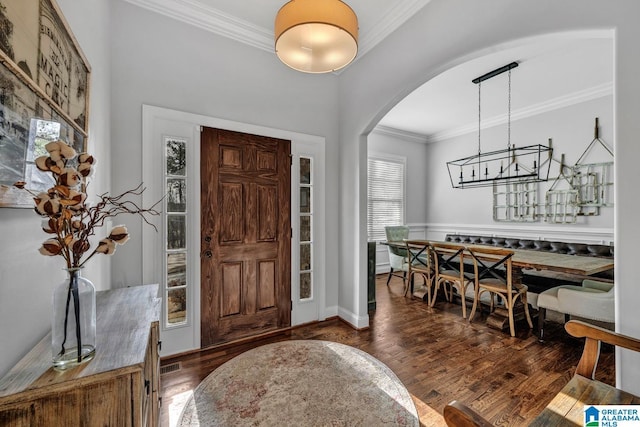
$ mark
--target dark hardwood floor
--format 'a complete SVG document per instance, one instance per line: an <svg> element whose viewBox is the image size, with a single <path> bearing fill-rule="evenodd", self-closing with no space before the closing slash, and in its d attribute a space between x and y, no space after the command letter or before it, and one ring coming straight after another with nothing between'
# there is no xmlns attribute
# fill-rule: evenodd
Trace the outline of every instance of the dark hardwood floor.
<svg viewBox="0 0 640 427"><path fill-rule="evenodd" d="M498 426L526 426L567 383L573 374L582 350L582 341L569 337L560 324L548 324L546 343L540 343L524 321L517 324L515 337L488 327L484 323L484 314L470 323L462 319L460 305L440 301L431 309L422 301L402 296L402 280L394 277L389 288L385 285L386 275L377 277L376 293L377 309L370 314L370 329L357 332L347 324L337 319L296 328L286 333L223 349L212 349L185 356L161 360L163 367L179 362L181 369L161 375L162 400L161 426L169 426L178 418L182 405L191 392L210 372L234 356L254 347L276 341L296 339L315 339L335 341L356 347L371 354L390 367L403 382L413 397L423 426L445 425L440 415L446 403L456 399L462 401ZM615 384L614 355L613 349L604 347L600 360L597 379L610 384Z"/></svg>

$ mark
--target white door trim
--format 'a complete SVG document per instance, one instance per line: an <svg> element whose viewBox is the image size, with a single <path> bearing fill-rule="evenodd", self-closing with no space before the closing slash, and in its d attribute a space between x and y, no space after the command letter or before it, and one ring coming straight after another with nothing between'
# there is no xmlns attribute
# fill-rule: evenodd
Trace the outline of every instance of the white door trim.
<svg viewBox="0 0 640 427"><path fill-rule="evenodd" d="M144 184L147 189L143 195L143 203L157 200L164 194L163 175L163 163L157 158L162 156L159 145L162 135L160 130L163 125L174 124L189 135L171 135L184 136L190 139L187 150L188 174L188 236L199 236L200 230L200 126L210 127L271 137L292 140L292 154L311 151L320 159L315 166L321 175L316 177L319 188L316 192L316 203L314 231L317 247L314 253L313 263L318 274L314 279L318 295L317 320L324 320L326 311L325 292L325 184L325 138L301 133L238 122L143 104L142 109L142 175ZM161 319L161 338L163 342L162 356L180 353L200 348L200 264L199 259L200 237L188 239L188 249L192 255L187 272L192 291L187 303L188 317L187 324L176 333L174 338ZM143 227L142 240L142 271L143 283L160 283L162 288L163 272L163 260L161 254L164 247L164 235ZM310 321L304 316L300 316L293 306L292 327L302 321ZM294 265L293 260L298 258L292 255L292 279L298 275L299 265ZM298 177L291 178L292 190L298 191ZM292 200L292 218L298 216L299 205L294 205ZM299 249L299 242L292 239L292 251Z"/></svg>
<svg viewBox="0 0 640 427"><path fill-rule="evenodd" d="M292 281L292 326L326 319L325 274L325 184L325 154L324 145L305 141L297 141L292 147L292 191L291 204L293 233L292 238L292 263L291 267ZM301 157L312 158L312 278L313 290L311 299L300 300L300 287L299 283L300 271L300 229L299 225L300 215L300 185L299 161Z"/></svg>

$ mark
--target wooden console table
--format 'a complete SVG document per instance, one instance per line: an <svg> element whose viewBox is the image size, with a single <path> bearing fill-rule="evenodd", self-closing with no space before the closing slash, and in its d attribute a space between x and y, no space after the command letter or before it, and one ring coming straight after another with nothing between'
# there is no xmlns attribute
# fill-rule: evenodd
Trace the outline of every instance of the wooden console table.
<svg viewBox="0 0 640 427"><path fill-rule="evenodd" d="M158 353L160 301L157 297L159 285L146 285L100 292L96 296L97 312L96 354L91 361L63 371L54 370L51 361L51 337L48 333L0 382L0 426L157 426L159 422L159 360Z"/></svg>

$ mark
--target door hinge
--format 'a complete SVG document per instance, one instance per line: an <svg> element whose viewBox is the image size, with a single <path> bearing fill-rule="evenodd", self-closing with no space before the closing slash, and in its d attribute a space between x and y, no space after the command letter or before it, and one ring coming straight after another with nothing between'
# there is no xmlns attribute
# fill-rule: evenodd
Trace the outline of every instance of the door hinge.
<svg viewBox="0 0 640 427"><path fill-rule="evenodd" d="M293 155L289 154L290 160L290 165L293 165Z"/></svg>
<svg viewBox="0 0 640 427"><path fill-rule="evenodd" d="M291 312L293 307L293 302L291 299L290 310Z"/></svg>

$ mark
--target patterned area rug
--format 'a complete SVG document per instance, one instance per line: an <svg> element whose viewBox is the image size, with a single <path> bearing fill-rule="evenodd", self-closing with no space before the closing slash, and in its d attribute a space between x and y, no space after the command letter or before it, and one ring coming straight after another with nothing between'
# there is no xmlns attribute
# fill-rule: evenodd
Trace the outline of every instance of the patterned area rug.
<svg viewBox="0 0 640 427"><path fill-rule="evenodd" d="M394 373L385 365L367 353L349 346L328 341L300 340L269 344L248 351L232 359L219 367L203 380L185 406L178 422L179 426L309 426L419 426L417 411L409 393Z"/></svg>

